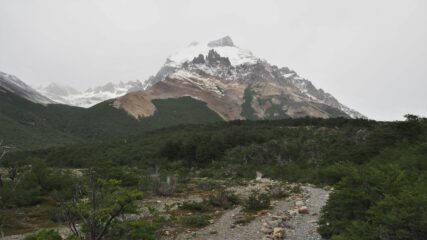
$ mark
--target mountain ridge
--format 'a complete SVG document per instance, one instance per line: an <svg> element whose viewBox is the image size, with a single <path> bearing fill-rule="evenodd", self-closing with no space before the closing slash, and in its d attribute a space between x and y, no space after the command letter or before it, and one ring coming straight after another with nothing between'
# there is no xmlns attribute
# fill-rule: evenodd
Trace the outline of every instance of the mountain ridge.
<svg viewBox="0 0 427 240"><path fill-rule="evenodd" d="M212 41L200 42L192 42L186 47L169 56L156 74L143 81L138 80L118 83L109 83L82 91L74 91L70 94L70 88L62 86L63 91L54 91L48 86L38 90L58 103L88 108L106 100L115 99L113 106L117 108L122 108L135 118L147 116L154 113L155 109L150 101L157 98L188 96L200 99L201 92L195 95L193 87L186 90L191 92L187 94L181 84L188 86L196 84L200 90L203 85L205 95L211 91L222 91L221 88L231 88L239 92L231 96L232 100L226 101L217 100L213 103L206 103L226 120L245 119L237 113L243 102L244 89L248 87L255 87L255 102L247 105L256 109L258 119L284 117L296 117L309 116L326 118L346 115L352 118L366 118L365 116L341 103L334 97L320 88L315 87L312 82L299 76L296 72L286 67L277 67L260 58L253 55L251 51L239 48L233 41L230 36L226 36ZM258 101L265 101L265 94L271 95L273 88L277 88L276 96L269 100L268 105L261 106ZM234 113L213 107L219 104L229 105ZM331 114L323 109L328 108L333 108L345 114ZM169 84L167 93L159 90ZM287 95L291 100L283 98L277 95ZM122 100L126 94L130 94L128 100ZM145 91L138 96L131 93ZM240 84L240 90L236 89L235 83ZM273 116L269 116L264 112L272 112ZM173 93L171 87L181 94ZM167 83L154 86L160 82ZM294 103L296 102L304 102L308 104ZM284 102L290 102L287 107ZM136 99L141 99L137 104ZM155 97L154 93L160 95ZM272 106L275 110L271 110Z"/></svg>
<svg viewBox="0 0 427 240"><path fill-rule="evenodd" d="M46 104L50 104L55 103L54 101L36 91L36 90L32 88L17 77L13 75L5 73L0 71L0 87L1 87L13 93L34 103L37 103L45 105Z"/></svg>
<svg viewBox="0 0 427 240"><path fill-rule="evenodd" d="M144 102L149 102L154 99L171 98L182 96L189 96L206 102L211 109L227 120L245 119L241 114L244 101L244 93L246 88L251 88L254 95L253 102L247 106L253 108L255 115L255 119L262 119L290 117L302 117L306 116L323 118L336 117L367 118L364 115L342 104L330 94L314 86L309 80L301 78L296 72L286 67L280 68L254 56L250 51L241 49L235 45L230 36L204 43L193 42L185 48L168 57L164 65L155 76L148 79L144 84L144 90L135 92L116 99L115 105L121 107L134 117L147 117L153 109L144 114L145 110L151 106L136 107L142 102L123 100L127 97L134 99L140 99Z"/></svg>
<svg viewBox="0 0 427 240"><path fill-rule="evenodd" d="M91 107L99 103L104 101L122 96L127 93L140 90L144 88L142 82L138 80L133 81L115 83L109 82L103 85L101 85L81 91L77 90L72 87L68 86L64 86L56 83L51 83L46 86L39 86L37 89L39 92L53 100L57 103L80 107L87 108Z"/></svg>

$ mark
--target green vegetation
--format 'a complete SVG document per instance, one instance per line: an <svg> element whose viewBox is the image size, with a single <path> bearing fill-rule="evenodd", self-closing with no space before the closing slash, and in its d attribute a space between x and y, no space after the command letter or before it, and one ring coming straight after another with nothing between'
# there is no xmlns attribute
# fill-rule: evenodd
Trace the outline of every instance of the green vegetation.
<svg viewBox="0 0 427 240"><path fill-rule="evenodd" d="M76 190L72 199L68 201L60 202L60 208L63 213L63 217L70 227L73 235L82 240L90 239L95 240L103 239L107 234L119 217L126 213L132 213L136 211L135 201L142 198L142 193L134 189L129 189L122 187L120 181L113 179L103 179L96 170L90 169L87 178L79 182L76 186ZM79 222L83 223L81 228L77 227Z"/></svg>
<svg viewBox="0 0 427 240"><path fill-rule="evenodd" d="M242 110L240 115L246 119L249 120L256 120L257 118L256 114L255 116L255 111L252 107L252 102L254 93L250 87L249 85L245 90L244 93L244 102L242 105Z"/></svg>
<svg viewBox="0 0 427 240"><path fill-rule="evenodd" d="M217 191L210 195L209 194L208 200L209 204L215 207L220 207L226 209L228 209L235 205L237 205L240 201L237 196L233 193L224 191Z"/></svg>
<svg viewBox="0 0 427 240"><path fill-rule="evenodd" d="M56 231L52 230L42 230L37 233L29 236L24 239L25 240L62 240L62 237Z"/></svg>
<svg viewBox="0 0 427 240"><path fill-rule="evenodd" d="M128 239L129 240L141 240L139 239L148 240L153 240L157 239L157 233L158 229L162 226L162 221L154 220L134 220L136 221L131 221L119 223L115 224L107 235L107 239L116 240Z"/></svg>
<svg viewBox="0 0 427 240"><path fill-rule="evenodd" d="M50 111L51 108L39 104L35 104L6 91L3 91L0 87L0 141L4 139L8 144L17 146L19 149L48 147L58 145L64 145L78 142L82 139L71 135L66 132L61 130L61 126L51 124L50 119L55 119L59 122L59 118L56 113ZM78 115L82 109L60 105L64 119L70 116L70 118L73 114L68 115L68 113L74 112Z"/></svg>
<svg viewBox="0 0 427 240"><path fill-rule="evenodd" d="M187 201L182 203L179 207L182 210L193 212L212 212L219 208L224 209L228 209L236 205L240 202L240 199L233 193L225 191L214 191L213 193L209 194L209 196L202 201L198 202L194 201Z"/></svg>
<svg viewBox="0 0 427 240"><path fill-rule="evenodd" d="M185 125L152 131L139 135L122 137L109 141L80 144L30 151L10 152L3 160L3 166L7 169L19 169L15 180L4 181L1 197L2 211L8 212L37 204L68 202L73 198L73 187L81 178L75 179L71 169L77 168L90 169L95 166L103 181L119 183L119 187L127 191L142 190L146 194L181 194L190 188L199 187L205 191L218 190L221 186L208 182L196 185L188 182L190 177L207 177L211 180L220 179L229 182L237 182L242 179L254 179L256 171L260 171L267 177L295 182L308 182L320 185L332 185L334 189L325 208L320 223L320 231L324 238L344 239L427 239L427 119L409 115L406 121L392 122L380 122L340 118L334 119L316 119L308 118L271 121L248 121L220 122L207 125ZM189 202L176 211L192 214L179 216L178 222L185 226L200 227L208 223L213 209L226 208L237 201L234 197L213 192L203 203ZM279 198L298 191L298 187L291 189L277 187L271 190L272 196L255 195L243 204L249 212L268 207L270 197ZM151 237L162 224L155 221L144 228ZM114 222L107 234L112 233L118 222ZM72 183L67 183L65 176L70 176ZM21 195L18 200L14 195ZM4 225L6 230L11 226ZM249 221L242 218L241 222Z"/></svg>
<svg viewBox="0 0 427 240"><path fill-rule="evenodd" d="M180 209L196 212L206 212L210 209L208 209L209 206L205 203L207 202L199 202L191 201L189 202L185 202L180 205Z"/></svg>
<svg viewBox="0 0 427 240"><path fill-rule="evenodd" d="M270 203L271 199L271 196L265 193L252 193L244 203L244 210L248 212L256 212L262 210L267 209L271 207Z"/></svg>
<svg viewBox="0 0 427 240"><path fill-rule="evenodd" d="M181 219L181 222L185 225L190 227L194 227L199 228L206 226L209 224L209 216L206 214L198 213L187 216L183 216Z"/></svg>
<svg viewBox="0 0 427 240"><path fill-rule="evenodd" d="M133 135L155 129L182 124L196 123L201 124L222 121L221 117L207 107L205 103L189 97L170 99L154 100L153 103L157 109L153 116L137 120L122 110L112 107L112 100L105 101L87 109L58 104L54 104L45 106L33 103L6 91L0 91L0 140L4 140L9 144L14 145L22 150L44 148L55 146L67 145L75 143L83 143L87 141L103 140Z"/></svg>

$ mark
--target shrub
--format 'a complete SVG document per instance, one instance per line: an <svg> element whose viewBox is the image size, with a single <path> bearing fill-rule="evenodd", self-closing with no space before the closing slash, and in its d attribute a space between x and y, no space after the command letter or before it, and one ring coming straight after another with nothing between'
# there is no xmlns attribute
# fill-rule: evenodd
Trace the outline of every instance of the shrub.
<svg viewBox="0 0 427 240"><path fill-rule="evenodd" d="M8 207L19 206L17 207L31 206L39 202L40 202L41 190L40 186L35 182L31 174L26 173L15 186L13 182L8 182L4 183L2 190L0 193L0 206Z"/></svg>
<svg viewBox="0 0 427 240"><path fill-rule="evenodd" d="M182 203L179 208L185 210L201 212L205 212L208 211L208 207L206 203L206 202L202 201L204 202L187 201Z"/></svg>
<svg viewBox="0 0 427 240"><path fill-rule="evenodd" d="M139 239L148 240L153 240L157 239L156 233L161 226L160 222L155 221L137 220L136 221L122 222L114 225L110 231L108 235L108 239L115 240L120 240L124 239L131 240L141 240Z"/></svg>
<svg viewBox="0 0 427 240"><path fill-rule="evenodd" d="M290 191L286 185L280 184L278 185L274 185L270 187L269 193L272 198L285 198L289 196L289 191Z"/></svg>
<svg viewBox="0 0 427 240"><path fill-rule="evenodd" d="M67 240L80 240L77 236L73 235L69 236L66 238L64 239Z"/></svg>
<svg viewBox="0 0 427 240"><path fill-rule="evenodd" d="M267 194L263 193L261 194L254 192L249 197L244 203L244 210L248 212L255 212L261 210L270 208L270 204L271 196Z"/></svg>
<svg viewBox="0 0 427 240"><path fill-rule="evenodd" d="M239 199L238 198L234 193L224 191L220 191L209 195L208 200L209 204L215 207L221 207L225 209L227 209L239 203Z"/></svg>
<svg viewBox="0 0 427 240"><path fill-rule="evenodd" d="M301 193L302 191L302 189L300 184L299 184L292 186L290 189L290 193Z"/></svg>
<svg viewBox="0 0 427 240"><path fill-rule="evenodd" d="M209 223L209 216L205 214L192 214L194 215L185 216L181 218L181 222L185 225L191 227L196 227L200 228L208 225Z"/></svg>
<svg viewBox="0 0 427 240"><path fill-rule="evenodd" d="M42 230L37 233L26 237L25 238L24 240L62 240L62 238L58 233L57 231L53 230Z"/></svg>

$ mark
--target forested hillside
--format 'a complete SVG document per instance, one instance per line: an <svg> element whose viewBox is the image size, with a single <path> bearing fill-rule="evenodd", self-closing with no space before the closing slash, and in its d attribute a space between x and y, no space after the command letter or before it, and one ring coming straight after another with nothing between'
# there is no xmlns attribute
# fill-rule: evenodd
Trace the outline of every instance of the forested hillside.
<svg viewBox="0 0 427 240"><path fill-rule="evenodd" d="M61 146L73 143L111 139L140 133L159 128L186 123L208 123L222 120L219 116L207 108L205 104L197 100L187 97L175 99L155 100L153 102L157 109L153 116L138 120L128 115L125 111L117 109L111 106L111 101L106 101L87 109L58 104L45 105L34 103L18 96L0 87L0 139L22 150L30 149L45 148L52 146Z"/></svg>

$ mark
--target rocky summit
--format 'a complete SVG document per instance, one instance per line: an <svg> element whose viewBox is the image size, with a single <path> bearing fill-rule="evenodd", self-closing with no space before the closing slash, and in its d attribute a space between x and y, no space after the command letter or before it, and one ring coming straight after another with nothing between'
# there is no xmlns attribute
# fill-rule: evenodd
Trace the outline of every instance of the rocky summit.
<svg viewBox="0 0 427 240"><path fill-rule="evenodd" d="M147 117L155 112L155 106L150 102L155 99L166 99L187 96L200 100L206 103L208 107L219 115L225 120L248 119L271 119L308 117L329 118L333 117L366 118L361 114L342 104L330 94L321 89L316 88L310 81L301 77L294 71L286 67L279 67L271 64L267 61L254 56L250 51L237 47L229 36L205 43L194 42L187 47L170 56L156 75L148 79L144 84L142 91L135 91L115 100L113 105L118 108L123 109L136 118Z"/></svg>

